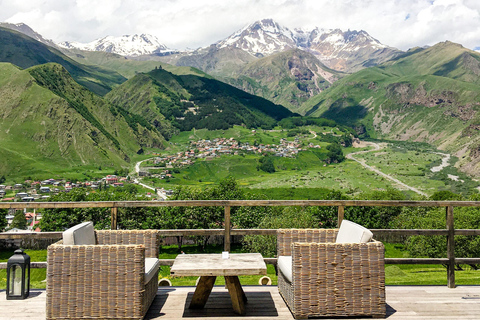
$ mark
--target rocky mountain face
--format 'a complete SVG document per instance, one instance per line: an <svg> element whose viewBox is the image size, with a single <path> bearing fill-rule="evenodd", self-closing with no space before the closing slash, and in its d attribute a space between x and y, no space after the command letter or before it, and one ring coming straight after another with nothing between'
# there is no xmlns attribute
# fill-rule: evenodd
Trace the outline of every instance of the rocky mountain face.
<svg viewBox="0 0 480 320"><path fill-rule="evenodd" d="M299 47L314 54L319 60L329 67L335 70L349 72L357 71L363 68L377 65L390 59L400 54L400 50L384 45L364 31L343 31L339 29L331 30L325 30L316 28L308 33L297 31L297 34L304 36L297 39L302 40L297 42Z"/></svg>
<svg viewBox="0 0 480 320"><path fill-rule="evenodd" d="M275 103L283 105L293 112L298 112L301 105L306 101L329 87L336 81L344 75L328 68L319 61L315 56L308 52L298 49L290 49L290 50L265 57L249 63L237 71L235 77L225 77L223 80L243 90L256 95L261 96Z"/></svg>
<svg viewBox="0 0 480 320"><path fill-rule="evenodd" d="M87 51L100 51L117 54L125 56L136 56L153 54L160 55L167 55L176 51L171 49L170 49L160 42L158 38L155 36L147 34L126 35L119 37L109 36L87 43L71 42L67 41L57 44L61 47L67 49L77 49Z"/></svg>

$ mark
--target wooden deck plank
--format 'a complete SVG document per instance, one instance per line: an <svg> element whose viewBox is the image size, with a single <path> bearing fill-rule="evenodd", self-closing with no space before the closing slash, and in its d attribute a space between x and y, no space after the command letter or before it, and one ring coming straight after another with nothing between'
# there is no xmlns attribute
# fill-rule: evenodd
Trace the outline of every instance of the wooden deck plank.
<svg viewBox="0 0 480 320"><path fill-rule="evenodd" d="M233 311L228 290L221 286L215 286L205 307L201 310L190 310L188 306L192 298L195 287L165 287L159 288L157 295L145 319L150 320L169 320L180 319L203 320L215 320L230 318L250 320L292 320L293 318L288 308L279 294L277 286L243 286L248 299L245 316L238 316ZM454 289L450 289L445 286L386 286L387 320L409 320L478 319L480 312L480 286L460 286ZM5 290L0 290L0 320L45 320L45 290L32 290L29 298L25 300L6 300Z"/></svg>

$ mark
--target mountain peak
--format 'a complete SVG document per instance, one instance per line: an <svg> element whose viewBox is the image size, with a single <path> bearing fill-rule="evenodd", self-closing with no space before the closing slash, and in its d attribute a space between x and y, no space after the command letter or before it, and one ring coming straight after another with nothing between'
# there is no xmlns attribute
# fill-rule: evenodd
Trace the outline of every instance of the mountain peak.
<svg viewBox="0 0 480 320"><path fill-rule="evenodd" d="M355 63L348 60L355 60L358 55L365 57L365 61L372 59L368 56L376 51L387 49L390 53L399 51L384 45L363 30L358 31L354 30L343 31L340 29L321 29L317 27L313 27L290 30L271 19L263 19L250 24L236 32L226 39L221 41L215 45L219 48L237 48L245 51L254 56L259 57L267 56L287 50L297 48L308 51L314 55L329 66L341 71L350 70L350 64Z"/></svg>
<svg viewBox="0 0 480 320"><path fill-rule="evenodd" d="M241 49L255 56L266 56L292 48L296 47L295 41L293 37L293 33L288 29L280 25L272 19L264 19L255 22L247 26L236 32L226 39L217 43L217 48L233 47Z"/></svg>
<svg viewBox="0 0 480 320"><path fill-rule="evenodd" d="M132 35L125 35L117 37L113 36L107 36L88 43L70 42L66 41L59 44L58 45L64 48L71 49L78 49L88 51L102 51L127 56L135 56L151 54L166 54L174 52L174 50L168 48L163 44L159 40L156 36L148 34L136 34Z"/></svg>

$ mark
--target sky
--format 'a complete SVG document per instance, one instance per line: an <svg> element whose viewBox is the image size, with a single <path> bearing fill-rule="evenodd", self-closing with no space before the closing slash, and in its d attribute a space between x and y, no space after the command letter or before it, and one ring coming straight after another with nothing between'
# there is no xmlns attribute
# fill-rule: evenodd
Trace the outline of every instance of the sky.
<svg viewBox="0 0 480 320"><path fill-rule="evenodd" d="M364 30L384 44L403 50L418 46L432 45L445 40L453 41L471 49L480 49L480 1L476 0L24 0L20 1L0 0L0 21L14 23L23 22L46 38L56 42L67 41L89 42L108 35L117 36L146 33L154 35L169 48L182 50L186 48L195 48L207 46L227 37L243 27L261 19L269 18L290 29L318 27L328 29L339 28L343 30Z"/></svg>

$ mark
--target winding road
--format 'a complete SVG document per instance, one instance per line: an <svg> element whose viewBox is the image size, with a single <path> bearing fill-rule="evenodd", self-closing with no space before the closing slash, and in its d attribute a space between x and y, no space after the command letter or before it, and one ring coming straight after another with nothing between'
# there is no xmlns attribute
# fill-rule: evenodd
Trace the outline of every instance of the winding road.
<svg viewBox="0 0 480 320"><path fill-rule="evenodd" d="M384 173L377 169L367 164L363 159L361 160L354 158L354 155L364 154L370 152L377 151L381 150L381 146L376 143L370 142L362 142L368 146L373 146L374 148L375 149L362 151L351 153L346 155L346 158L355 161L360 164L367 169L374 172L383 177L394 182L399 185L414 192L423 196L428 196L427 194L413 187L409 186L408 185L393 177Z"/></svg>
<svg viewBox="0 0 480 320"><path fill-rule="evenodd" d="M147 185L141 182L140 182L138 178L134 178L134 183L135 183L145 188L155 191L160 198L160 199L165 200L167 199L167 195L160 190L162 189L157 189L153 187ZM140 171L140 167L141 163L151 159L146 159L136 163L135 168L135 173L138 175Z"/></svg>

